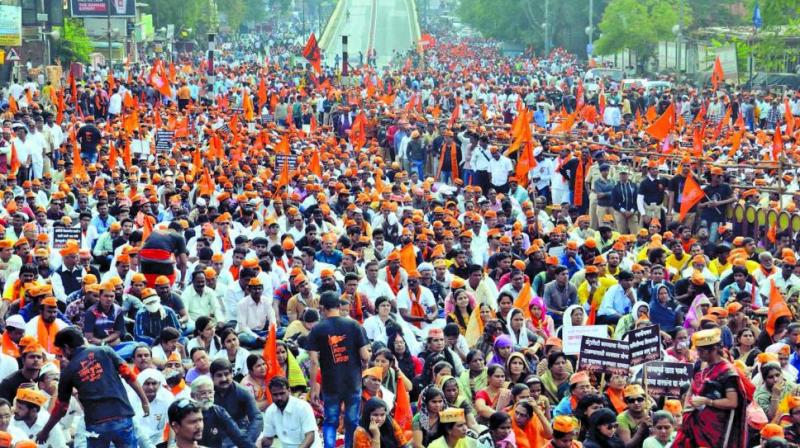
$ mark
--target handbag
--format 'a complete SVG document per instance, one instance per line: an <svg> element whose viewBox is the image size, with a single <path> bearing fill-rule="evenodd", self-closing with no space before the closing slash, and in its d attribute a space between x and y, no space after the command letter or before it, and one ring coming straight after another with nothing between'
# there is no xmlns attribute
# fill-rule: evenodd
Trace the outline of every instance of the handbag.
<svg viewBox="0 0 800 448"><path fill-rule="evenodd" d="M768 422L768 418L765 412L758 404L755 400L752 400L746 408L746 422L749 427L756 430L761 430Z"/></svg>

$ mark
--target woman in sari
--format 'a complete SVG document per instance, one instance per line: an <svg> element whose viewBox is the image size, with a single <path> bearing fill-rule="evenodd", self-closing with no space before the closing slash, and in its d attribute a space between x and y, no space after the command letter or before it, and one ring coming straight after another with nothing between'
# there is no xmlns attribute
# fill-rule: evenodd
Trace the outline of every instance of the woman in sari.
<svg viewBox="0 0 800 448"><path fill-rule="evenodd" d="M656 287L656 290L649 304L650 319L652 323L659 325L662 331L669 332L675 328L682 317L678 310L678 305L672 297L668 287L662 284Z"/></svg>
<svg viewBox="0 0 800 448"><path fill-rule="evenodd" d="M515 349L522 351L526 350L537 341L537 337L525 324L525 316L522 310L515 307L508 312L506 320L508 333L513 345Z"/></svg>
<svg viewBox="0 0 800 448"><path fill-rule="evenodd" d="M306 392L308 386L308 382L293 353L285 341L278 340L276 350L277 360L289 383L293 395L297 396Z"/></svg>
<svg viewBox="0 0 800 448"><path fill-rule="evenodd" d="M398 367L394 356L388 348L381 348L373 353L370 363L383 369L383 377L382 386L394 394L397 394L398 379L402 380L407 391L411 390L413 386L411 379L407 378Z"/></svg>
<svg viewBox="0 0 800 448"><path fill-rule="evenodd" d="M462 391L471 402L474 399L475 393L486 388L488 380L487 370L483 353L479 350L472 350L467 354L466 361L467 367L458 379L459 385Z"/></svg>
<svg viewBox="0 0 800 448"><path fill-rule="evenodd" d="M437 385L442 391L444 395L446 408L460 408L464 410L467 424L469 428L478 431L479 427L475 418L475 412L470 400L464 395L458 383L457 379L449 375L439 377Z"/></svg>
<svg viewBox="0 0 800 448"><path fill-rule="evenodd" d="M552 436L552 431L550 427L550 423L540 408L533 401L522 401L516 404L511 414L512 420L512 428L514 432L517 448L539 448L545 445Z"/></svg>
<svg viewBox="0 0 800 448"><path fill-rule="evenodd" d="M465 336L466 341L469 347L475 347L484 332L485 323L497 316L488 304L484 303L476 307L472 312L468 321Z"/></svg>
<svg viewBox="0 0 800 448"><path fill-rule="evenodd" d="M543 339L546 339L555 333L555 329L553 319L547 313L547 309L546 305L541 297L536 296L531 299L529 304L530 318L528 322L528 328Z"/></svg>
<svg viewBox="0 0 800 448"><path fill-rule="evenodd" d="M245 388L250 391L256 402L257 406L261 412L264 412L270 403L267 396L267 385L265 379L267 368L263 356L252 354L247 357L248 374L244 377L240 383Z"/></svg>
<svg viewBox="0 0 800 448"><path fill-rule="evenodd" d="M516 384L524 384L526 379L531 373L531 371L527 361L521 353L517 352L513 352L509 357L506 363L506 371L508 374L509 388Z"/></svg>
<svg viewBox="0 0 800 448"><path fill-rule="evenodd" d="M566 308L563 315L563 321L562 325L558 330L558 336L563 339L563 332L565 328L568 328L585 325L587 320L587 316L583 306L576 304L577 305L572 305Z"/></svg>
<svg viewBox="0 0 800 448"><path fill-rule="evenodd" d="M494 412L504 410L511 400L511 395L510 391L506 386L506 376L504 368L499 365L490 365L487 371L488 379L488 383L486 388L476 393L475 398L475 408L478 415L478 420L483 425Z"/></svg>
<svg viewBox="0 0 800 448"><path fill-rule="evenodd" d="M473 448L477 447L477 441L467 436L468 429L463 409L451 408L441 412L441 417L439 437L427 446L430 448Z"/></svg>
<svg viewBox="0 0 800 448"><path fill-rule="evenodd" d="M421 360L410 352L402 334L394 332L391 332L388 336L387 348L391 351L395 358L399 368L407 378L413 378L422 373L423 368L423 364Z"/></svg>
<svg viewBox="0 0 800 448"><path fill-rule="evenodd" d="M681 427L673 444L674 448L685 448L705 446L712 447L745 448L747 439L747 428L745 419L747 403L750 399L746 395L743 382L734 366L723 359L721 333L719 329L697 331L693 336L694 344L697 348L698 355L704 366L696 372L687 395L685 405L686 411Z"/></svg>
<svg viewBox="0 0 800 448"><path fill-rule="evenodd" d="M496 338L493 345L493 355L488 364L491 365L495 365L505 366L507 360L513 350L512 338L504 334Z"/></svg>
<svg viewBox="0 0 800 448"><path fill-rule="evenodd" d="M787 396L796 394L797 386L794 381L789 381L785 380L780 364L777 362L772 361L761 364L760 371L762 382L757 388L754 394L754 399L767 416L768 420L772 422L778 412L778 404L784 400Z"/></svg>
<svg viewBox="0 0 800 448"><path fill-rule="evenodd" d="M551 403L559 403L569 390L569 379L570 375L566 367L568 363L566 355L559 351L554 351L549 354L547 358L548 368L541 377L543 391L545 395Z"/></svg>
<svg viewBox="0 0 800 448"><path fill-rule="evenodd" d="M420 395L420 400L417 413L413 416L412 424L413 444L414 448L424 448L430 445L433 440L438 437L439 429L439 414L445 408L444 403L444 396L441 390L434 386L428 386Z"/></svg>
<svg viewBox="0 0 800 448"><path fill-rule="evenodd" d="M446 323L455 323L458 325L461 336L466 334L467 326L473 310L473 306L466 290L460 289L454 292L453 296L455 304L452 311L447 314Z"/></svg>
<svg viewBox="0 0 800 448"><path fill-rule="evenodd" d="M689 329L692 333L700 328L700 322L702 317L706 315L711 307L711 302L705 294L698 294L692 301L683 324L684 328Z"/></svg>
<svg viewBox="0 0 800 448"><path fill-rule="evenodd" d="M736 344L730 353L733 361L740 361L751 370L755 364L756 357L761 352L755 345L756 338L753 329L749 327L744 327L737 332L735 340Z"/></svg>
<svg viewBox="0 0 800 448"><path fill-rule="evenodd" d="M391 417L387 409L387 404L378 398L370 398L365 404L359 424L354 433L353 448L399 448L406 447L409 443L402 429Z"/></svg>

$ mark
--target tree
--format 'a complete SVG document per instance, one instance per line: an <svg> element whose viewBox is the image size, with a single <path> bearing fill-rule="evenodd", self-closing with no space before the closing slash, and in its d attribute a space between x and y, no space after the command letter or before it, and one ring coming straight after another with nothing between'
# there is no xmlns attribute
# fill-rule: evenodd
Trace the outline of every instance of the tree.
<svg viewBox="0 0 800 448"><path fill-rule="evenodd" d="M599 27L601 34L594 47L595 53L601 55L608 55L627 49L635 51L640 62L640 72L644 69L648 61L654 56L657 43L662 40L670 40L675 39L671 29L679 22L677 7L674 1L662 0L612 0L604 11ZM687 5L684 5L684 27L688 27L692 21L692 16Z"/></svg>
<svg viewBox="0 0 800 448"><path fill-rule="evenodd" d="M61 33L61 38L53 43L52 51L54 56L66 62L75 62L88 63L93 49L91 42L82 23L78 19L66 18Z"/></svg>

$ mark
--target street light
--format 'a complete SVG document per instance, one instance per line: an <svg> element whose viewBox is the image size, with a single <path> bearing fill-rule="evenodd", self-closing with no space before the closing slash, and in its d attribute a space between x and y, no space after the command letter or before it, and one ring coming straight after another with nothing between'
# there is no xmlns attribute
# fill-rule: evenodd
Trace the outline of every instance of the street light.
<svg viewBox="0 0 800 448"><path fill-rule="evenodd" d="M681 43L681 24L677 24L672 27L672 32L676 37L676 51L675 49L676 54L675 58L676 64L676 71L680 72L680 53L681 47L680 49Z"/></svg>

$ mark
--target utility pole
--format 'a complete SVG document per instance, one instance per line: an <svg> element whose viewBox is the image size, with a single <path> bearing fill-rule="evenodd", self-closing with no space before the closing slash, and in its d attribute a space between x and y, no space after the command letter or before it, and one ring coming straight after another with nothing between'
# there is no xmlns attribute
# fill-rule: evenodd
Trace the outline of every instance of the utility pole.
<svg viewBox="0 0 800 448"><path fill-rule="evenodd" d="M349 75L348 62L349 55L348 54L348 36L343 34L342 39L342 76L345 77Z"/></svg>
<svg viewBox="0 0 800 448"><path fill-rule="evenodd" d="M107 18L107 33L108 41L107 39L108 49L108 60L107 65L110 69L112 58L112 39L111 16L111 0L106 0Z"/></svg>
<svg viewBox="0 0 800 448"><path fill-rule="evenodd" d="M545 32L544 37L545 55L549 55L550 51L550 44L549 37L550 33L549 31L550 27L549 20L549 0L545 0L544 24L544 30Z"/></svg>
<svg viewBox="0 0 800 448"><path fill-rule="evenodd" d="M593 0L589 0L589 44L593 46Z"/></svg>
<svg viewBox="0 0 800 448"><path fill-rule="evenodd" d="M682 36L682 32L684 25L684 0L679 0L679 27L677 37L678 37L677 42L676 51L677 67L676 67L679 74L681 73L681 54Z"/></svg>

